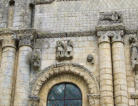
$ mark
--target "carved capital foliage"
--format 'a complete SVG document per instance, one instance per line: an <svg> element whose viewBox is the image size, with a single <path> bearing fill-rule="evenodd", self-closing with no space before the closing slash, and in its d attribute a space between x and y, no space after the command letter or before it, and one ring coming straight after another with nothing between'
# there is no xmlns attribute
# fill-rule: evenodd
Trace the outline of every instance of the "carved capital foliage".
<svg viewBox="0 0 138 106"><path fill-rule="evenodd" d="M98 30L97 35L99 38L99 43L106 42L110 42L110 39L108 38L111 38L112 42L119 42L117 41L123 42L122 36L124 35L124 31L122 30L118 30L116 31L99 31Z"/></svg>
<svg viewBox="0 0 138 106"><path fill-rule="evenodd" d="M16 48L15 44L16 42L16 35L13 31L6 29L4 29L0 31L0 39L2 42L2 48L7 47L12 47Z"/></svg>
<svg viewBox="0 0 138 106"><path fill-rule="evenodd" d="M7 37L3 39L2 42L2 48L9 47L11 47L16 48L15 43L16 43L15 40L10 37Z"/></svg>
<svg viewBox="0 0 138 106"><path fill-rule="evenodd" d="M115 42L124 42L123 39L124 31L122 30L118 31L114 31L114 34L112 38L112 43Z"/></svg>
<svg viewBox="0 0 138 106"><path fill-rule="evenodd" d="M20 48L22 46L28 46L32 47L33 40L33 36L29 35L27 36L20 36L19 39L19 44Z"/></svg>
<svg viewBox="0 0 138 106"><path fill-rule="evenodd" d="M110 42L109 37L107 33L107 31L99 31L98 30L97 35L99 39L98 40L99 44L104 42L108 42L109 43Z"/></svg>

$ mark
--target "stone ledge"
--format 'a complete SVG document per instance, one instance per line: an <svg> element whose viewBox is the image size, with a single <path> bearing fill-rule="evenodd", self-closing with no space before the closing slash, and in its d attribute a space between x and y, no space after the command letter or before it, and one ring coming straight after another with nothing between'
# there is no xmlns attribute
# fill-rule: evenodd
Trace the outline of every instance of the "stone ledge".
<svg viewBox="0 0 138 106"><path fill-rule="evenodd" d="M98 26L96 27L96 31L103 31L116 30L125 30L125 26L122 24L118 24L116 25L117 24L113 25L109 26L110 25Z"/></svg>
<svg viewBox="0 0 138 106"><path fill-rule="evenodd" d="M119 30L124 30L125 34L137 34L138 30L125 30L125 27L123 26L106 26L102 27L104 26L102 26L96 27L96 30L92 31L76 32L72 32L56 33L46 32L34 29L16 29L4 28L0 28L0 36L4 34L13 34L18 36L16 37L27 35L34 35L36 39L37 38L55 38L70 37L76 37L91 36L95 36L97 31L104 31Z"/></svg>
<svg viewBox="0 0 138 106"><path fill-rule="evenodd" d="M134 94L132 94L130 95L132 99L138 99L138 94L136 93Z"/></svg>

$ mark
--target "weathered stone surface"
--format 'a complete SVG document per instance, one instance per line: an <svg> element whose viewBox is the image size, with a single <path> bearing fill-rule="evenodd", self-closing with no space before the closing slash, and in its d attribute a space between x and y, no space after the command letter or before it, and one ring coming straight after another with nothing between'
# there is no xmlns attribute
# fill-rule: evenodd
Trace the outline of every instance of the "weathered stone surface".
<svg viewBox="0 0 138 106"><path fill-rule="evenodd" d="M138 90L138 52L137 48L138 6L138 0L90 0L86 1L80 0L0 0L0 70L0 106L32 106L30 105L39 106L47 106L47 97L49 92L54 85L64 82L69 83L73 83L81 89L82 93L82 106L137 106L138 104L137 96Z"/></svg>

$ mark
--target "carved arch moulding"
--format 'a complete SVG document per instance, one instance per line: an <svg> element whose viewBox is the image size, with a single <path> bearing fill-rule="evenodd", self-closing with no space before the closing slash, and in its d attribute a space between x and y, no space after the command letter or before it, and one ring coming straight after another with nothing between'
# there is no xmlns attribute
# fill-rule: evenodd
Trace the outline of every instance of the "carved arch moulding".
<svg viewBox="0 0 138 106"><path fill-rule="evenodd" d="M53 78L55 76L63 74L71 74L75 76L77 76L82 79L83 79L87 86L88 90L88 94L87 94L90 106L95 104L96 101L96 105L99 100L99 85L95 77L94 76L88 69L81 65L74 63L62 63L58 64L55 64L48 67L42 71L37 74L36 79L33 80L31 84L32 86L31 97L35 97L39 98L39 94L41 90L41 89L45 83L46 83L51 79L49 78Z"/></svg>

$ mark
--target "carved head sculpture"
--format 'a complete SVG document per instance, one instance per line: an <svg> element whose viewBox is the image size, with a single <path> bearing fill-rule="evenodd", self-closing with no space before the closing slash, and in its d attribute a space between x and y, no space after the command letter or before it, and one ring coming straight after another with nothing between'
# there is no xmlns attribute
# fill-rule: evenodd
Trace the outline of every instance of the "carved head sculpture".
<svg viewBox="0 0 138 106"><path fill-rule="evenodd" d="M117 12L113 12L112 15L112 20L114 21L118 21L120 18L119 14Z"/></svg>
<svg viewBox="0 0 138 106"><path fill-rule="evenodd" d="M87 62L92 63L90 64L94 64L94 57L90 54L88 54L87 58Z"/></svg>
<svg viewBox="0 0 138 106"><path fill-rule="evenodd" d="M137 41L136 37L132 36L129 38L129 40L130 44L135 43Z"/></svg>

